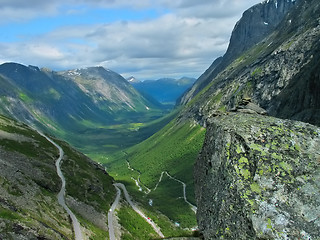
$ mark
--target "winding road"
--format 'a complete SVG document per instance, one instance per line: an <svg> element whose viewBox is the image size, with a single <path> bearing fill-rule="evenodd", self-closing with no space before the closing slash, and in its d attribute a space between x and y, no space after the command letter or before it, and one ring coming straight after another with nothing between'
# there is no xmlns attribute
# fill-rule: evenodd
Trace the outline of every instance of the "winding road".
<svg viewBox="0 0 320 240"><path fill-rule="evenodd" d="M75 240L83 240L80 224L73 212L69 209L65 202L65 198L66 182L63 174L61 170L61 162L64 155L64 153L61 147L48 137L39 131L37 129L37 131L40 135L44 137L51 143L59 150L59 157L56 161L55 166L56 164L57 173L61 180L62 184L61 190L60 191L57 196L59 204L64 208L70 217L72 221L74 233L75 235Z"/></svg>
<svg viewBox="0 0 320 240"><path fill-rule="evenodd" d="M198 212L197 211L197 207L192 204L187 200L186 195L186 184L180 180L173 177L167 172L165 172L169 178L182 184L183 188L183 196L184 200L191 208L194 213Z"/></svg>
<svg viewBox="0 0 320 240"><path fill-rule="evenodd" d="M121 193L120 188L123 192L126 200L133 209L136 212L143 218L144 218L146 222L150 224L157 234L162 238L164 238L164 236L159 227L148 217L141 211L137 208L137 207L132 201L129 195L125 186L126 185L124 185L120 183L115 183L114 185L117 190L117 194L116 198L109 211L108 216L109 236L110 240L115 240L113 224L113 213L116 207L119 202L120 197Z"/></svg>
<svg viewBox="0 0 320 240"><path fill-rule="evenodd" d="M139 171L132 168L128 160L126 160L127 164L129 170L134 171L138 173L138 179L136 179L132 177L130 178L134 181L135 181L136 184L139 189L139 191L142 191L143 190L142 187L146 189L144 192L147 194L149 194L151 191L151 189L150 189L142 183L140 179L141 173Z"/></svg>
<svg viewBox="0 0 320 240"><path fill-rule="evenodd" d="M118 204L120 199L121 193L120 189L116 186L114 185L117 191L117 193L116 198L111 207L109 210L108 215L108 220L109 236L109 240L116 240L114 229L113 222L113 218L114 214L113 214Z"/></svg>
<svg viewBox="0 0 320 240"><path fill-rule="evenodd" d="M162 180L163 176L163 174L165 174L171 179L182 184L183 188L183 197L185 202L190 206L192 211L195 213L197 212L197 207L189 202L187 199L186 194L186 184L180 180L175 178L168 173L167 171L163 171L161 174L158 182L153 190L153 191L156 190L159 184Z"/></svg>

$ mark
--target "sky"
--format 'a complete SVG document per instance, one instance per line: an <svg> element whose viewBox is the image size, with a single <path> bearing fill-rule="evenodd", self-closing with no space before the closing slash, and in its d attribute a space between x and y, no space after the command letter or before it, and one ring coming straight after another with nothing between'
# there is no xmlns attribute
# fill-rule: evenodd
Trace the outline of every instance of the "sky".
<svg viewBox="0 0 320 240"><path fill-rule="evenodd" d="M15 62L23 64L49 68L56 71L95 66L102 66L120 74L125 78L133 76L140 80L155 79L166 77L178 78L185 76L198 78L211 64L218 57L223 55L227 48L233 27L246 9L262 1L260 0L49 0L0 0L0 64L6 62Z"/></svg>

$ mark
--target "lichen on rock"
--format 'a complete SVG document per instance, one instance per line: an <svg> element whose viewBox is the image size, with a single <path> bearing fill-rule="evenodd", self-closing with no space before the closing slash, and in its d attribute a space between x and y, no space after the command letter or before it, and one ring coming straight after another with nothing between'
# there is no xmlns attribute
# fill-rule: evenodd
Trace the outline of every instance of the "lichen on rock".
<svg viewBox="0 0 320 240"><path fill-rule="evenodd" d="M310 124L288 120L283 120L267 116L237 113L233 113L212 119L208 127L204 146L195 165L195 174L196 196L198 207L197 215L199 226L206 239L320 239L320 139L320 129Z"/></svg>

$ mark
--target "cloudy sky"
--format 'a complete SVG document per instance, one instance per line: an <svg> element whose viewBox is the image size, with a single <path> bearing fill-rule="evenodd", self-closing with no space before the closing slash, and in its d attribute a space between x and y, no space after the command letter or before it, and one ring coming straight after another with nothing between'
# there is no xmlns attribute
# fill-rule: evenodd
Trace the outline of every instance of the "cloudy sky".
<svg viewBox="0 0 320 240"><path fill-rule="evenodd" d="M49 0L0 0L0 63L7 62L16 62L24 64L50 68L54 70L62 70L92 66L103 66L119 73L125 77L134 76L141 80L165 77L179 77L184 76L197 77L206 70L215 58L225 53L233 27L246 9L262 1L260 0Z"/></svg>

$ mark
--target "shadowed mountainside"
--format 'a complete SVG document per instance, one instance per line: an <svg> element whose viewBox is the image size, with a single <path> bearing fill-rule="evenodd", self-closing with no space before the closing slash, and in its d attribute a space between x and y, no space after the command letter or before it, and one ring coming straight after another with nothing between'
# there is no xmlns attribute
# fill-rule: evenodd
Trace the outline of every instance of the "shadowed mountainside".
<svg viewBox="0 0 320 240"><path fill-rule="evenodd" d="M180 104L185 105L204 88L221 72L230 64L239 57L274 31L279 24L283 19L289 10L297 4L298 0L266 0L250 8L243 13L242 17L235 26L231 35L230 42L227 50L223 57L217 58L212 64L198 79L191 89L182 96L180 100Z"/></svg>

